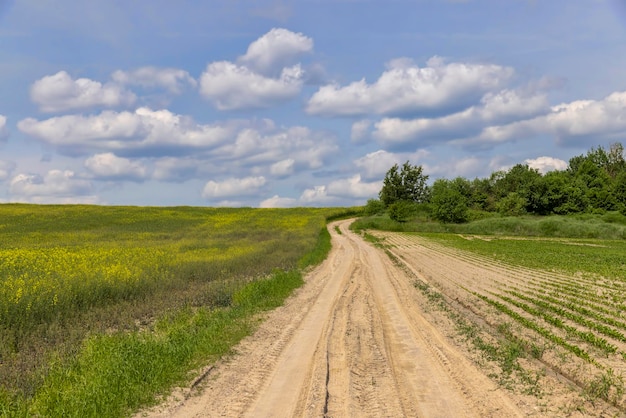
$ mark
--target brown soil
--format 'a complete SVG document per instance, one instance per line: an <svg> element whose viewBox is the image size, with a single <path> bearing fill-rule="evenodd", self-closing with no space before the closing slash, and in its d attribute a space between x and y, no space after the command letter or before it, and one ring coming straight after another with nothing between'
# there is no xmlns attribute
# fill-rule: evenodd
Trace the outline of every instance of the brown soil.
<svg viewBox="0 0 626 418"><path fill-rule="evenodd" d="M436 309L414 285L415 280L429 282L445 295L451 306L488 330L495 319L473 313L470 305L475 302L461 288L485 290L493 287L493 266L480 266L451 252L438 251L394 234L379 234L394 244L393 251L402 262L396 264L380 249L368 243L348 229L349 221L340 221L329 226L332 237L333 248L326 261L307 275L305 284L281 307L267 314L255 333L241 342L235 349L235 354L210 367L203 375L203 381L194 389L182 389L160 407L138 413L138 417L477 417L564 416L614 416L619 412L597 401L593 404L581 399L577 386L564 375L540 362L527 362L530 369L543 369L541 384L546 386L539 396L524 395L514 388L508 391L492 376L496 367L484 360L457 331L454 322Z"/></svg>

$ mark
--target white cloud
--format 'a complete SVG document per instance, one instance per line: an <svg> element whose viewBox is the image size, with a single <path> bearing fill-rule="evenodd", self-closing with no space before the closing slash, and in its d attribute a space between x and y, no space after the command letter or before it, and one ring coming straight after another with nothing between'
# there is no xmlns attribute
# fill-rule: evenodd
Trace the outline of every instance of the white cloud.
<svg viewBox="0 0 626 418"><path fill-rule="evenodd" d="M258 177L232 178L220 182L210 181L206 183L202 193L202 198L211 199L238 196L253 196L259 194L262 188L266 183L266 179L261 176Z"/></svg>
<svg viewBox="0 0 626 418"><path fill-rule="evenodd" d="M542 95L527 96L512 90L503 90L497 93L488 93L484 95L479 105L472 106L460 112L437 118L421 118L408 120L397 118L385 118L375 124L374 138L389 146L399 146L416 143L427 143L450 140L477 134L486 126L494 123L499 124L530 117L547 112L549 108L546 97Z"/></svg>
<svg viewBox="0 0 626 418"><path fill-rule="evenodd" d="M371 182L367 183L362 181L361 176L357 174L355 176L345 179L341 179L330 182L327 187L327 195L345 198L371 198L377 196L382 186L382 181Z"/></svg>
<svg viewBox="0 0 626 418"><path fill-rule="evenodd" d="M413 153L393 153L383 150L379 150L368 154L354 161L354 165L358 168L360 173L364 180L378 180L382 179L390 168L395 164L400 165L407 161L414 165L418 163L430 154L425 150L418 150Z"/></svg>
<svg viewBox="0 0 626 418"><path fill-rule="evenodd" d="M324 162L339 149L335 142L335 138L324 132L315 132L305 127L276 128L270 125L259 128L249 128L241 130L234 141L225 144L213 152L214 156L230 160L237 160L240 164L253 165L272 165L278 162L290 159L294 160L293 168L301 167L316 168L323 166Z"/></svg>
<svg viewBox="0 0 626 418"><path fill-rule="evenodd" d="M368 154L354 161L354 163L360 170L366 179L379 179L383 178L388 170L395 164L401 163L401 160L397 154L391 153L384 150L379 150Z"/></svg>
<svg viewBox="0 0 626 418"><path fill-rule="evenodd" d="M289 159L282 160L278 162L271 165L270 168L270 173L277 177L286 177L294 173L295 169L295 160L291 158L287 158Z"/></svg>
<svg viewBox="0 0 626 418"><path fill-rule="evenodd" d="M307 105L307 112L311 114L331 116L354 116L372 114L390 115L447 110L451 108L478 98L485 93L496 89L513 76L513 69L492 64L453 63L447 64L437 57L432 57L425 68L421 68L407 60L396 60L391 62L388 68L375 83L369 84L363 79L343 87L336 84L323 86L312 96Z"/></svg>
<svg viewBox="0 0 626 418"><path fill-rule="evenodd" d="M24 119L18 123L18 128L23 132L59 148L63 153L77 155L85 154L93 150L102 151L143 151L144 153L159 152L173 148L181 150L205 149L220 144L233 136L236 131L234 124L199 125L195 123L189 118L174 114L167 110L153 111L147 108L140 108L133 112L124 112L104 111L97 115L86 116L80 115L69 115L56 117L41 121L31 118Z"/></svg>
<svg viewBox="0 0 626 418"><path fill-rule="evenodd" d="M140 181L146 178L146 169L141 163L124 158L118 157L112 153L102 153L93 156L86 160L84 164L87 169L98 178L107 179L114 179L136 181Z"/></svg>
<svg viewBox="0 0 626 418"><path fill-rule="evenodd" d="M304 190L299 199L299 201L306 205L320 205L320 206L332 204L332 203L336 202L336 199L328 195L326 186L322 185L318 186Z"/></svg>
<svg viewBox="0 0 626 418"><path fill-rule="evenodd" d="M277 194L272 197L264 200L260 202L259 207L262 208L280 208L295 207L299 205L298 200L293 198L279 197Z"/></svg>
<svg viewBox="0 0 626 418"><path fill-rule="evenodd" d="M312 52L313 48L313 40L300 33L295 33L283 28L274 28L249 45L247 53L239 58L240 63L263 74L279 73L282 68L293 63L295 58L303 54Z"/></svg>
<svg viewBox="0 0 626 418"><path fill-rule="evenodd" d="M226 61L210 63L200 78L200 91L202 95L212 101L219 110L229 110L259 108L266 108L293 98L299 94L304 81L304 73L300 65L284 68L278 78L267 77L255 72L244 66L240 66Z"/></svg>
<svg viewBox="0 0 626 418"><path fill-rule="evenodd" d="M190 86L195 87L197 83L195 79L186 71L174 68L159 68L147 66L130 71L123 71L119 70L114 72L111 77L116 82L123 85L137 85L148 88L159 87L164 88L174 94L180 94L186 86Z"/></svg>
<svg viewBox="0 0 626 418"><path fill-rule="evenodd" d="M7 119L4 115L0 115L0 141L2 141L8 138L9 134L7 126Z"/></svg>
<svg viewBox="0 0 626 418"><path fill-rule="evenodd" d="M0 160L0 181L4 181L10 178L11 175L13 171L16 167L15 163L11 161Z"/></svg>
<svg viewBox="0 0 626 418"><path fill-rule="evenodd" d="M323 131L313 131L305 127L278 127L270 119L250 120L234 120L205 125L196 123L190 118L165 110L153 111L147 108L140 108L133 112L104 111L96 115L67 115L40 121L31 118L20 121L17 126L22 132L36 138L53 147L61 154L72 156L86 156L111 153L120 158L156 158L152 178L171 181L182 181L202 175L223 175L234 170L250 175L260 175L284 177L306 169L320 168L336 155L339 149L336 138L330 133Z"/></svg>
<svg viewBox="0 0 626 418"><path fill-rule="evenodd" d="M87 78L81 78L74 80L66 71L61 71L53 75L46 76L34 82L30 90L31 99L38 104L41 110L45 112L57 112L75 109L84 109L94 107L120 107L132 105L136 100L136 96L119 85L111 83L104 84Z"/></svg>
<svg viewBox="0 0 626 418"><path fill-rule="evenodd" d="M580 100L553 106L547 114L530 119L523 120L504 125L485 127L479 135L458 141L463 144L474 145L500 143L530 136L545 134L554 136L559 143L566 145L570 143L587 143L591 140L596 141L620 140L626 133L626 92L615 92L601 100Z"/></svg>
<svg viewBox="0 0 626 418"><path fill-rule="evenodd" d="M535 159L528 159L524 161L529 167L537 170L541 173L544 174L550 171L559 170L559 171L564 170L568 167L568 163L560 159L546 156L542 156Z"/></svg>
<svg viewBox="0 0 626 418"><path fill-rule="evenodd" d="M35 174L18 174L11 179L9 186L9 190L12 201L24 201L38 203L72 203L77 202L94 203L98 200L92 195L92 186L90 182L86 180L78 178L73 171L51 170L43 176Z"/></svg>
<svg viewBox="0 0 626 418"><path fill-rule="evenodd" d="M337 205L344 206L364 204L367 199L377 197L383 183L379 181L373 182L363 182L361 176L357 174L349 178L335 180L326 185L319 185L312 188L305 189L298 200L302 205L309 206L314 206Z"/></svg>
<svg viewBox="0 0 626 418"><path fill-rule="evenodd" d="M485 172L488 165L484 160L474 156L466 156L468 157L446 159L441 161L437 164L432 166L429 165L424 167L425 172L434 178L438 178L441 177L449 179L459 177L472 178L484 176L488 176L490 174Z"/></svg>

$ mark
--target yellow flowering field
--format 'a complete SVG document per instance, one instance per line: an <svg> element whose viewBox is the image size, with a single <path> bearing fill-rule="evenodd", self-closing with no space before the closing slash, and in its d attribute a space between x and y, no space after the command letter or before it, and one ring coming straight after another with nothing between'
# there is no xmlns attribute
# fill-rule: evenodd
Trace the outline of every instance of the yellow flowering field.
<svg viewBox="0 0 626 418"><path fill-rule="evenodd" d="M266 273L275 268L292 268L302 254L313 247L329 209L298 209L162 208L67 206L0 205L0 324L3 328L28 327L61 315L122 299L134 298L159 288L177 286L190 280L217 280L235 275L252 276Z"/></svg>

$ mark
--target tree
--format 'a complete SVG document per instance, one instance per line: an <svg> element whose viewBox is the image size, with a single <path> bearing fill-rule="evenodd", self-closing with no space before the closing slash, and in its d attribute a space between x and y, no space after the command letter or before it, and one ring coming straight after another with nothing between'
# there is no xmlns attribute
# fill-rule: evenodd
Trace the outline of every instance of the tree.
<svg viewBox="0 0 626 418"><path fill-rule="evenodd" d="M461 178L450 181L445 179L439 179L435 181L432 188L431 201L433 208L433 215L435 219L445 223L460 223L467 222L469 218L468 199L464 194L463 191L469 182Z"/></svg>
<svg viewBox="0 0 626 418"><path fill-rule="evenodd" d="M426 201L428 197L428 186L425 184L429 176L424 174L422 166L413 166L408 161L403 164L401 168L396 164L389 169L384 179L382 188L379 194L380 199L387 208L394 203L400 201L405 201L417 203L422 203Z"/></svg>
<svg viewBox="0 0 626 418"><path fill-rule="evenodd" d="M384 205L380 200L376 199L369 199L366 204L364 211L365 215L369 216L378 215L383 213L385 209Z"/></svg>

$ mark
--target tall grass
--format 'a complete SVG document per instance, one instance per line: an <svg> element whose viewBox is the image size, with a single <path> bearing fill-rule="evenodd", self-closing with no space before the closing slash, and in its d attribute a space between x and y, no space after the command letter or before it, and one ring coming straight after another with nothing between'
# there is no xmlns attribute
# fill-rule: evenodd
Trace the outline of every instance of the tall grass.
<svg viewBox="0 0 626 418"><path fill-rule="evenodd" d="M476 220L463 224L443 224L421 217L408 222L399 223L392 220L386 215L362 218L356 221L352 227L357 230L368 229L375 229L399 232L456 233L465 234L526 236L543 237L584 238L617 239L626 239L626 217L616 212L603 215L596 215L588 214L569 216L555 216L541 217L535 216L509 217L491 216L484 218L476 216Z"/></svg>

